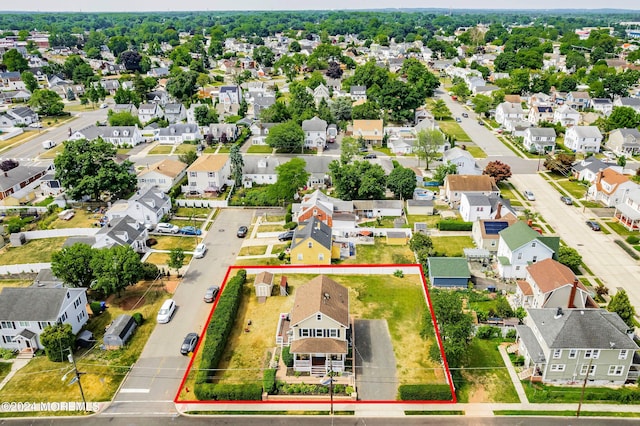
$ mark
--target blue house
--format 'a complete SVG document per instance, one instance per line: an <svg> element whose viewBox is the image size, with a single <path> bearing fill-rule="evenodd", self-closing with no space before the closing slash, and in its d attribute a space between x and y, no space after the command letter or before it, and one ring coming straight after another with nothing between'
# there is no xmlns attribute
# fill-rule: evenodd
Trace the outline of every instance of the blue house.
<svg viewBox="0 0 640 426"><path fill-rule="evenodd" d="M428 257L428 277L432 286L437 287L448 288L459 287L466 288L471 277L470 272L466 258L461 257L457 258L449 257Z"/></svg>

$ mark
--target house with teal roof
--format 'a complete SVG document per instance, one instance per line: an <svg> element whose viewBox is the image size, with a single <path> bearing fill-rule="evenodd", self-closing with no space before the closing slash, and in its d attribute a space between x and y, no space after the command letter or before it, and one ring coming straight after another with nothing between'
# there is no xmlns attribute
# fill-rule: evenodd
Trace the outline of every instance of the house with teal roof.
<svg viewBox="0 0 640 426"><path fill-rule="evenodd" d="M527 273L526 267L536 262L551 258L556 259L559 246L560 237L548 236L543 236L522 221L519 221L499 232L499 237L497 253L497 269L500 276L507 279L522 279L526 277Z"/></svg>
<svg viewBox="0 0 640 426"><path fill-rule="evenodd" d="M468 264L467 259L463 257L429 257L427 261L428 263L428 275L429 281L433 287L440 287L445 288L458 287L467 288L471 276Z"/></svg>

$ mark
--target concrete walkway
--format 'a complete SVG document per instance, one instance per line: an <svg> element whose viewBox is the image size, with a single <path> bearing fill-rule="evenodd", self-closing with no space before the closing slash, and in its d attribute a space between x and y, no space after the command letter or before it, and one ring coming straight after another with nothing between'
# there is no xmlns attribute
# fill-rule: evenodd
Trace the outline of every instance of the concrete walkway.
<svg viewBox="0 0 640 426"><path fill-rule="evenodd" d="M524 388L506 351L505 345L499 345L499 351L504 363L507 368L509 375L517 393L519 398L520 402L524 404L528 404L529 402L525 392Z"/></svg>
<svg viewBox="0 0 640 426"><path fill-rule="evenodd" d="M12 365L10 371L4 379L0 383L0 389L2 389L16 373L19 370L28 364L31 359L29 358L16 358L10 361Z"/></svg>

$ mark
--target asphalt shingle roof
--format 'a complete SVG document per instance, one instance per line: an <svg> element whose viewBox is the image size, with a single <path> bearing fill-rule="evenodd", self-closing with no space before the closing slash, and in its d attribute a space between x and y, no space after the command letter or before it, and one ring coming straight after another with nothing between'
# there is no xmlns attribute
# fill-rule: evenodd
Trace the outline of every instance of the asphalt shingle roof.
<svg viewBox="0 0 640 426"><path fill-rule="evenodd" d="M0 320L7 321L56 321L60 313L66 299L67 292L72 293L70 300L76 299L78 293L86 290L82 289L56 288L47 288L29 287L21 288L5 287L0 294Z"/></svg>
<svg viewBox="0 0 640 426"><path fill-rule="evenodd" d="M444 278L470 278L471 276L469 269L467 260L464 258L442 257L428 257L429 271L429 275L433 277Z"/></svg>

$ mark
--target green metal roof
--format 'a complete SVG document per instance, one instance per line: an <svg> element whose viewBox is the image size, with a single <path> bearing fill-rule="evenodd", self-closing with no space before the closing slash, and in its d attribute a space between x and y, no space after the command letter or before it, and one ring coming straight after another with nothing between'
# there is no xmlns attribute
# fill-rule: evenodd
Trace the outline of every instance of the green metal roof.
<svg viewBox="0 0 640 426"><path fill-rule="evenodd" d="M558 254L560 243L560 237L554 236L539 236L538 239L540 242L549 248L554 252L553 258L556 259Z"/></svg>
<svg viewBox="0 0 640 426"><path fill-rule="evenodd" d="M429 277L448 278L470 278L471 276L466 258L440 257L428 257L429 273Z"/></svg>
<svg viewBox="0 0 640 426"><path fill-rule="evenodd" d="M512 251L519 248L535 239L539 239L540 234L532 229L523 221L519 221L499 232L499 234Z"/></svg>
<svg viewBox="0 0 640 426"><path fill-rule="evenodd" d="M501 265L505 266L510 265L510 262L508 257L502 256L498 256L498 260Z"/></svg>

